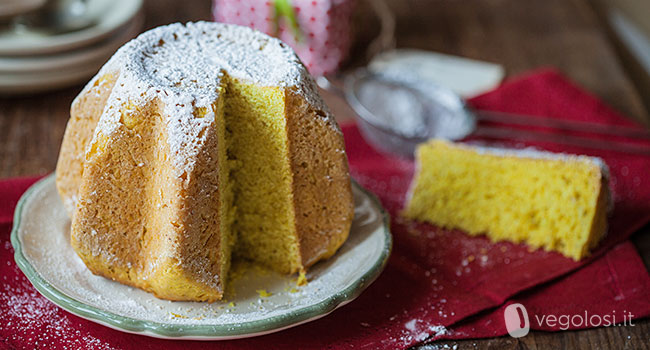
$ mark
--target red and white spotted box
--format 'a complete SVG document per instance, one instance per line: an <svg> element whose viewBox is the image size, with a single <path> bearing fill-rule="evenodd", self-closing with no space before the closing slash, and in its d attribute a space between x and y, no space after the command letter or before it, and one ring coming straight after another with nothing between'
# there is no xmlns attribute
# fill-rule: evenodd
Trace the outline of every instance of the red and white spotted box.
<svg viewBox="0 0 650 350"><path fill-rule="evenodd" d="M318 76L335 72L341 63L347 56L350 44L351 30L350 20L355 0L214 0L213 12L215 21L248 26L255 29L279 38L292 47L313 76ZM297 23L297 27L292 26L289 18L285 15L276 16L277 2L290 4Z"/></svg>

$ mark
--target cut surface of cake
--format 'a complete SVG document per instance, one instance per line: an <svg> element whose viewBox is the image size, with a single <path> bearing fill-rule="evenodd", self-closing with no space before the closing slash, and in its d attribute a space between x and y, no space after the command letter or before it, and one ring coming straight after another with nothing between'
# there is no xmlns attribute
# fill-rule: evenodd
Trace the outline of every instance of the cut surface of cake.
<svg viewBox="0 0 650 350"><path fill-rule="evenodd" d="M71 245L92 272L154 293L158 297L173 300L213 301L222 299L232 254L249 259L286 274L301 272L318 261L332 256L347 238L354 212L350 180L342 135L338 126L318 94L313 80L291 49L278 40L244 27L216 23L198 22L160 27L144 33L118 50L73 102L56 170L57 188L71 219Z"/></svg>
<svg viewBox="0 0 650 350"><path fill-rule="evenodd" d="M432 140L419 146L416 151L417 168L409 192L403 215L408 218L426 221L445 228L459 228L472 235L485 234L494 241L524 242L532 246L560 252L566 256L578 260L588 255L606 233L609 195L607 169L601 159L591 157L549 153L530 149L519 150L479 147L439 140Z"/></svg>

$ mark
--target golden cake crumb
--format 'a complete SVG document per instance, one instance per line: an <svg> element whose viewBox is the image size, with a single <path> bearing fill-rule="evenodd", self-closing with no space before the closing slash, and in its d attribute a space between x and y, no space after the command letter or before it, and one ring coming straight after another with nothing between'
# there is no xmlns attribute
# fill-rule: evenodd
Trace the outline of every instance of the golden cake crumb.
<svg viewBox="0 0 650 350"><path fill-rule="evenodd" d="M301 271L296 281L296 285L299 286L304 286L308 284L308 281L306 275L304 271Z"/></svg>
<svg viewBox="0 0 650 350"><path fill-rule="evenodd" d="M438 140L433 140L419 146L416 152L417 170L409 192L410 197L403 213L407 218L427 221L446 228L459 228L472 235L485 234L494 241L526 242L532 249L542 248L559 252L570 258L578 260L588 255L605 234L609 192L606 173L600 160L584 156L561 155L531 150L503 150L480 148ZM501 247L503 253L507 247Z"/></svg>

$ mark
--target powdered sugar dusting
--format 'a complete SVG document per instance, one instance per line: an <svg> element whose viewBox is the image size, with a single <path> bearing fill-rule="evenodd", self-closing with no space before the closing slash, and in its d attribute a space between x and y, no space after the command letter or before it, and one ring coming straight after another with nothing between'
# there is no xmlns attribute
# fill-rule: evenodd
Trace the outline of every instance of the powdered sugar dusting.
<svg viewBox="0 0 650 350"><path fill-rule="evenodd" d="M76 325L67 318L60 316L61 310L56 306L40 295L25 282L14 286L6 284L0 292L0 302L8 306L8 312L0 315L0 321L4 326L22 330L14 333L4 340L8 343L29 344L35 348L49 348L55 341L58 348L74 350L72 349L90 348L102 350L111 350L116 348L89 333L81 334ZM50 322L57 319L59 322Z"/></svg>
<svg viewBox="0 0 650 350"><path fill-rule="evenodd" d="M456 144L457 146L472 149L478 153L482 154L486 154L503 157L512 157L534 159L540 159L559 160L567 162L583 162L595 164L600 167L605 177L609 178L609 170L606 163L601 158L589 156L563 153L556 153L540 150L533 147L528 147L520 149L487 146L475 144Z"/></svg>
<svg viewBox="0 0 650 350"><path fill-rule="evenodd" d="M74 252L68 241L69 231L69 220L54 186L54 177L48 177L25 203L21 225L18 233L26 259L52 287L71 298L103 311L129 318L190 327L215 325L234 330L242 327L242 323L280 316L322 303L326 303L334 295L343 291L386 258L386 240L380 208L356 187L354 191L356 202L355 217L349 238L335 256L312 267L307 276L310 282L304 286L297 286L295 278L275 273L261 268L249 269L233 280L224 301L212 303L192 302L172 302L155 298L152 294L92 274ZM355 293L351 292L340 302L347 303L347 298ZM28 309L20 314L32 314ZM370 281L366 281L362 287L368 286Z"/></svg>
<svg viewBox="0 0 650 350"><path fill-rule="evenodd" d="M580 162L589 164L593 164L599 167L601 171L601 180L604 185L609 187L609 182L611 177L609 168L602 158L583 155L578 155L563 153L556 153L540 150L533 147L529 147L520 149L500 147L486 146L476 142L471 143L454 143L455 146L473 151L481 154L485 154L500 157L514 157L524 159L538 159L557 160L567 162ZM406 202L410 202L415 189L416 181L412 181L409 189L406 194ZM610 214L613 210L613 200L609 191L607 201L607 210ZM416 163L416 175L420 172L421 163Z"/></svg>
<svg viewBox="0 0 650 350"><path fill-rule="evenodd" d="M100 133L108 137L119 128L122 111L129 106L142 106L154 100L160 101L164 106L163 116L167 121L168 140L177 172L191 171L194 165L192 160L199 150L201 142L201 131L214 122L214 114L211 107L223 92L224 75L263 86L283 87L303 96L315 111L320 111L330 126L338 130L333 118L317 91L316 85L304 66L289 46L276 39L246 27L212 22L198 22L183 24L176 23L156 28L142 34L122 47L90 82L80 96L84 95L103 75L110 73L118 76L117 81L98 124L95 135ZM208 113L201 118L195 118L193 114L197 108L204 108Z"/></svg>

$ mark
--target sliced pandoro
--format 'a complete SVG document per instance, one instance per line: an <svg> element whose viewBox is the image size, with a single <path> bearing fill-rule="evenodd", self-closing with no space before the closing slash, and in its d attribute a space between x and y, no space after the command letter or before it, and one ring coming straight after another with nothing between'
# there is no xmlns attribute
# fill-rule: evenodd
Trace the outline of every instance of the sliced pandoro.
<svg viewBox="0 0 650 350"><path fill-rule="evenodd" d="M430 222L442 227L461 229L472 235L484 234L495 241L525 242L531 246L559 252L570 258L578 260L588 255L606 233L609 195L607 167L602 160L592 157L550 153L529 149L519 150L479 147L439 140L432 140L419 146L416 151L417 168L409 192L403 215L408 218Z"/></svg>
<svg viewBox="0 0 650 350"><path fill-rule="evenodd" d="M56 170L57 186L62 200L72 219L71 240L73 248L92 272L149 291L162 298L173 300L213 301L222 299L232 254L255 261L283 273L303 272L317 261L331 257L347 238L354 211L347 161L341 132L316 90L313 80L290 48L278 40L244 27L214 23L199 22L160 27L144 33L121 48L83 90L73 103Z"/></svg>

